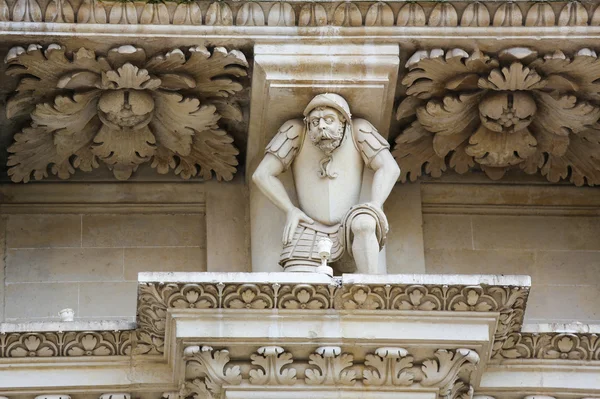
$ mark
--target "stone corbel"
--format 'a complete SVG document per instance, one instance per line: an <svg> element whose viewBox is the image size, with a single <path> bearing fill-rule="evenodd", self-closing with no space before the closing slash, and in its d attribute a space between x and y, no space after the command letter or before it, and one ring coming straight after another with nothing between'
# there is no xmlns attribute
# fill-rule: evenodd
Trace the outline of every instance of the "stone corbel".
<svg viewBox="0 0 600 399"><path fill-rule="evenodd" d="M396 117L404 122L405 128L396 140L394 155L402 170L401 181L415 180L423 173L437 178L448 168L462 174L477 166L492 179L501 179L509 169L519 169L528 174L540 174L553 183L566 179L578 186L600 184L600 101L600 87L597 82L600 77L600 62L594 49L584 48L564 52L559 49L551 53L539 53L533 48L518 47L505 49L495 53L485 53L479 50L469 51L460 48L424 50L416 51L406 63L407 72L402 81L407 95L398 107Z"/></svg>
<svg viewBox="0 0 600 399"><path fill-rule="evenodd" d="M317 94L330 92L342 95L349 104L353 117L367 118L382 136L387 138L392 115L399 65L399 46L395 44L325 44L289 44L255 45L252 84L251 110L246 161L246 174L248 181L264 154L264 149L285 121L300 116L308 103ZM262 238L251 240L251 247L253 271L281 271L278 261L280 250L279 246L281 234L280 226L284 225L285 217L251 184L250 200L251 214L251 236ZM290 176L281 176L283 184L293 192Z"/></svg>
<svg viewBox="0 0 600 399"><path fill-rule="evenodd" d="M184 357L186 364L186 377L179 395L183 399L193 396L197 399L214 399L228 396L228 388L232 389L241 397L246 393L270 392L275 386L280 398L295 397L294 392L325 387L352 388L353 392L373 391L372 386L381 387L385 391L403 394L425 390L439 398L450 399L467 399L473 396L471 377L479 362L479 356L475 351L467 349L448 350L443 348L435 351L433 356L418 360L404 348L384 347L367 354L363 361L354 362L352 354L342 352L342 347L320 347L306 359L296 359L292 353L279 346L260 347L250 358L231 360L227 349L215 350L209 346L189 346L184 349ZM357 375L356 370L363 371Z"/></svg>
<svg viewBox="0 0 600 399"><path fill-rule="evenodd" d="M14 182L27 182L32 178L39 180L47 177L49 172L66 180L78 170L89 172L105 163L118 180L126 180L143 164L147 163L161 175L171 171L185 179L197 176L206 180L214 176L219 180L231 180L236 171L238 151L232 143L233 139L219 124L219 119L240 120L241 112L234 95L244 88L239 79L246 75L248 64L243 52L217 47L211 50L201 46L177 48L157 54L147 54L143 48L125 44L103 53L84 48L70 49L58 44L42 47L36 43L25 47L12 47L6 56L7 74L20 78L16 91L7 101L7 118L31 121L14 138L14 143L9 147L8 174Z"/></svg>

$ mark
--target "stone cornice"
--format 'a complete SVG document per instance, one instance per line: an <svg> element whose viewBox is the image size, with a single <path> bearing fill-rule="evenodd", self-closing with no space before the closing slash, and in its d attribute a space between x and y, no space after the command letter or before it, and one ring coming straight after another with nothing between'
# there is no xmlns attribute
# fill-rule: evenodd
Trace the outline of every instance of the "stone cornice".
<svg viewBox="0 0 600 399"><path fill-rule="evenodd" d="M164 347L166 314L169 310L198 309L229 309L251 313L271 309L281 312L309 312L333 310L340 312L358 312L370 314L387 313L409 314L413 312L448 312L457 316L463 312L499 312L499 324L495 333L491 362L497 362L506 359L532 359L600 361L600 336L594 333L544 332L521 332L524 311L529 288L521 285L493 285L493 280L477 284L478 275L463 284L425 283L423 281L435 281L436 276L425 276L421 279L415 277L411 283L406 284L377 282L377 278L364 281L353 281L353 275L327 282L318 279L301 283L277 282L259 283L263 276L259 274L246 274L246 284L237 277L235 282L177 283L141 282L139 290L137 330L112 331L8 332L0 335L0 357L63 357L96 356L163 355ZM178 277L178 273L166 275ZM228 279L224 273L221 278Z"/></svg>
<svg viewBox="0 0 600 399"><path fill-rule="evenodd" d="M164 354L165 318L169 309L245 309L249 312L256 310L276 309L283 312L287 310L306 311L324 311L331 309L338 311L401 312L419 311L452 312L499 312L499 323L495 332L492 357L497 356L496 351L501 348L509 335L519 332L522 324L529 287L520 285L515 286L498 284L482 275L484 283L475 283L479 276L473 276L471 283L449 285L441 276L424 276L422 280L409 283L392 282L395 277L399 281L408 276L391 276L378 282L377 277L348 275L325 283L244 283L244 276L256 281L262 277L240 274L234 282L195 283L191 282L171 283L141 283L139 287L137 343L134 354ZM438 277L440 284L432 283Z"/></svg>
<svg viewBox="0 0 600 399"><path fill-rule="evenodd" d="M434 2L406 3L402 1L374 2L365 1L345 2L331 1L315 2L301 1L279 2L217 2L163 3L147 4L143 2L104 2L93 0L80 1L56 0L1 0L0 5L0 21L28 22L89 23L173 25L250 26L322 26L327 25L356 27L361 26L401 26L462 27L573 26L600 25L600 10L593 4L575 2Z"/></svg>
<svg viewBox="0 0 600 399"><path fill-rule="evenodd" d="M282 398L292 398L301 391L329 398L331 393L339 389L353 398L366 388L387 399L393 392L400 398L418 391L421 399L440 397L468 398L474 393L512 399L519 392L544 392L556 396L580 393L580 397L600 394L597 375L600 371L600 338L593 329L585 333L554 332L554 326L540 327L537 332L522 332L522 320L530 283L528 277L506 276L391 275L387 276L346 275L334 279L321 275L280 273L148 273L140 276L137 329L122 331L10 332L0 335L0 368L8 384L0 393L38 393L51 386L53 392L69 386L68 394L121 390L128 392L170 392L175 399L195 394L203 398L220 397L221 389L231 390L231 397L269 397L275 392ZM78 379L83 370L93 370L99 381L98 385L84 387ZM41 385L29 388L23 378L34 368ZM572 367L577 369L577 379L571 381ZM57 370L62 370L60 380L53 377Z"/></svg>

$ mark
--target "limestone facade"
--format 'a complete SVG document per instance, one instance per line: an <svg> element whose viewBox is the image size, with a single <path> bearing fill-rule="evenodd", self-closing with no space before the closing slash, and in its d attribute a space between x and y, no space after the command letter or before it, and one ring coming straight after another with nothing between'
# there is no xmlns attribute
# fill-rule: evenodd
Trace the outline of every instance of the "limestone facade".
<svg viewBox="0 0 600 399"><path fill-rule="evenodd" d="M600 397L600 197L600 115L599 6L592 2L366 2L257 1L109 2L90 0L0 0L0 148L0 394L10 399L188 399L313 398L578 399ZM279 263L286 216L252 178L277 130L299 117L312 98L332 92L347 101L341 116L374 134L393 166L391 191L381 198L370 188L381 183L367 156L352 206L377 205L390 226L382 250L369 260L368 272L386 270L388 274L286 273ZM306 212L306 174L334 179L327 167L329 161L276 174L289 201ZM333 204L341 194L313 190L310 205ZM73 308L74 321L61 321L59 311Z"/></svg>

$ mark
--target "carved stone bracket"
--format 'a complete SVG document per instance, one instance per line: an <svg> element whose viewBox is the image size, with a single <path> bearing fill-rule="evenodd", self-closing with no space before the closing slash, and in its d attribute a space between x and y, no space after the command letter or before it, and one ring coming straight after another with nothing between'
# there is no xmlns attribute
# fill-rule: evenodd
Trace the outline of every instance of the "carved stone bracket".
<svg viewBox="0 0 600 399"><path fill-rule="evenodd" d="M437 389L439 397L450 399L472 397L471 375L477 366L479 357L475 351L464 349L451 350L441 349L434 352L434 357L417 360L404 349L387 347L378 349L366 355L364 362L355 363L351 354L343 353L341 347L321 347L316 349L316 353L309 356L308 364L319 369L307 368L304 379L296 379L297 368L306 366L306 359L294 359L291 353L278 346L261 347L249 359L236 359L233 367L227 350L214 350L210 347L195 347L186 347L184 354L186 361L186 380L180 393L182 398L193 396L197 398L218 398L224 393L224 386L241 386L246 379L251 385L271 386L306 385L320 385L353 386L359 389L364 386L377 386L396 387L404 391L410 388L424 387ZM260 369L253 368L245 375L239 370L247 369L250 364ZM353 369L363 369L362 375L356 375Z"/></svg>
<svg viewBox="0 0 600 399"><path fill-rule="evenodd" d="M341 347L329 346L317 348L315 352L309 356L309 364L316 367L306 369L305 374L305 383L311 385L346 385L351 386L355 384L356 375L355 371L351 369L353 365L353 355L346 353L342 353Z"/></svg>
<svg viewBox="0 0 600 399"><path fill-rule="evenodd" d="M11 357L15 358L36 357L73 357L96 356L127 356L131 354L132 342L131 338L133 334L131 331L84 331L78 332L72 331L70 332L36 332L0 334L0 358Z"/></svg>
<svg viewBox="0 0 600 399"><path fill-rule="evenodd" d="M222 386L226 384L234 385L241 384L242 378L239 366L227 367L230 359L228 350L220 350L214 351L212 347L208 346L193 346L185 348L184 355L187 360L186 366L190 373L198 377L185 382L180 393L181 397L187 397L193 395L200 398L221 398Z"/></svg>
<svg viewBox="0 0 600 399"><path fill-rule="evenodd" d="M126 180L142 163L150 163L161 175L173 171L184 179L196 176L209 180L214 174L218 180L231 180L236 170L238 152L232 143L233 139L217 125L220 118L239 120L242 115L233 95L243 89L239 78L246 75L247 60L241 52L218 47L211 50L201 46L174 50L148 57L144 49L128 45L113 48L103 56L83 47L70 53L62 46L53 43L45 48L34 43L26 47L13 47L6 56L7 74L21 77L14 96L8 100L6 108L8 118L29 117L31 124L15 135L14 144L9 148L8 173L14 182L28 182L32 176L38 180L47 177L49 170L63 180L68 178L77 170L90 171L104 162L118 180Z"/></svg>
<svg viewBox="0 0 600 399"><path fill-rule="evenodd" d="M259 368L250 371L250 383L257 385L293 385L296 381L296 369L284 367L293 363L293 355L282 348L278 346L267 346L261 347L257 350L258 354L251 355L251 363Z"/></svg>
<svg viewBox="0 0 600 399"><path fill-rule="evenodd" d="M459 173L465 173L477 164L491 179L500 179L510 168L519 168L529 174L539 173L552 183L566 178L577 186L600 184L600 103L600 86L596 83L600 76L600 63L594 50L586 48L567 54L559 50L549 54L540 54L529 48L509 48L494 54L487 54L478 50L470 52L455 47L447 51L440 49L416 51L406 64L408 71L402 82L406 87L407 96L397 108L397 119L415 119L396 140L394 155L402 170L401 180L414 180L424 172L436 178L450 167Z"/></svg>

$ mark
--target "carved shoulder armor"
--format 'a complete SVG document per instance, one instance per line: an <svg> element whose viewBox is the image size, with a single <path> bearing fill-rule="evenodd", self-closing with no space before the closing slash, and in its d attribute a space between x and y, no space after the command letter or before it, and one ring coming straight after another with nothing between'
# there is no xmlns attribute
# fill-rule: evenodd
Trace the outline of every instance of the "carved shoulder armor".
<svg viewBox="0 0 600 399"><path fill-rule="evenodd" d="M386 139L382 137L371 123L363 119L358 118L353 120L354 137L358 148L365 163L369 166L372 161L380 151L391 148Z"/></svg>
<svg viewBox="0 0 600 399"><path fill-rule="evenodd" d="M302 134L305 127L303 121L300 119L293 119L285 122L281 127L278 132L267 146L265 151L274 155L281 161L284 166L284 169L287 170L295 157L301 144Z"/></svg>

